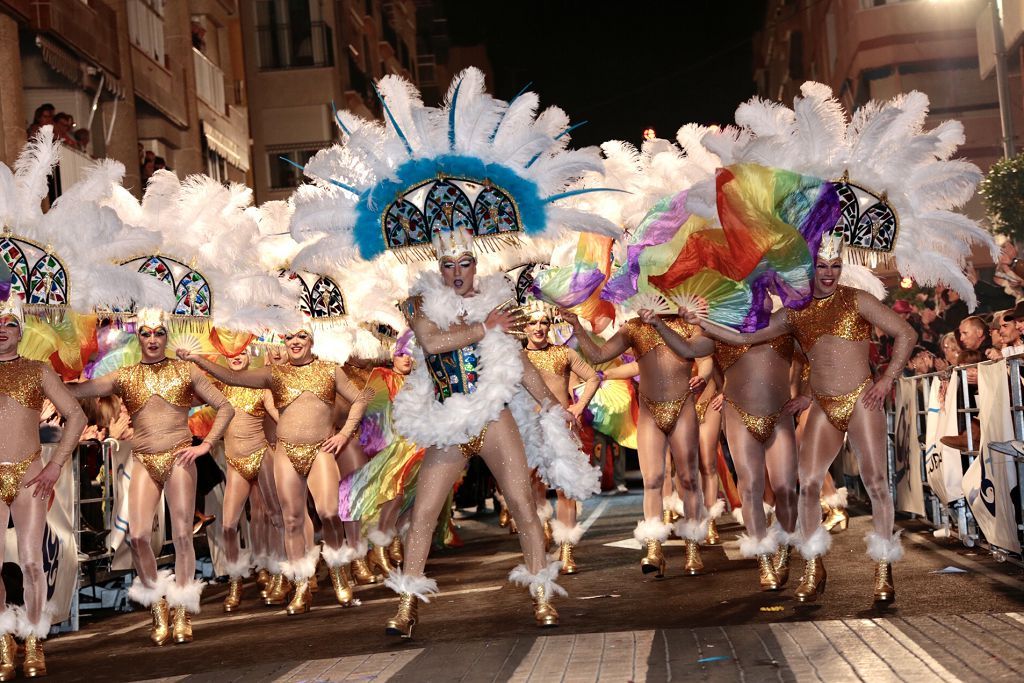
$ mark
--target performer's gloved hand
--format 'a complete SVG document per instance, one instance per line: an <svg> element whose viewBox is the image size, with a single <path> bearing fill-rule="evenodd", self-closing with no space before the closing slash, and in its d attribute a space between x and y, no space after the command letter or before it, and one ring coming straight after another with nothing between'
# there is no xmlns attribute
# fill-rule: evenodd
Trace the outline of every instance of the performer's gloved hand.
<svg viewBox="0 0 1024 683"><path fill-rule="evenodd" d="M724 405L724 401L725 397L723 392L719 392L710 400L709 405L710 408L715 411L721 411Z"/></svg>
<svg viewBox="0 0 1024 683"><path fill-rule="evenodd" d="M192 361L196 356L188 350L184 348L177 348L175 352L178 358L185 361Z"/></svg>
<svg viewBox="0 0 1024 683"><path fill-rule="evenodd" d="M682 320L688 324L703 327L702 320L698 314L697 311L682 307L679 308L678 315Z"/></svg>
<svg viewBox="0 0 1024 683"><path fill-rule="evenodd" d="M894 380L884 374L880 379L871 386L862 396L861 400L868 410L880 410L884 409L884 403L886 398L889 394Z"/></svg>
<svg viewBox="0 0 1024 683"><path fill-rule="evenodd" d="M485 328L489 330L497 328L504 332L509 330L514 323L516 317L514 313L497 308L494 308L488 315L484 323Z"/></svg>
<svg viewBox="0 0 1024 683"><path fill-rule="evenodd" d="M581 423L582 415L586 407L579 403L576 403L568 408L568 412L573 419L577 423Z"/></svg>
<svg viewBox="0 0 1024 683"><path fill-rule="evenodd" d="M642 322L656 326L661 322L661 318L652 310L648 309L639 309L638 314Z"/></svg>
<svg viewBox="0 0 1024 683"><path fill-rule="evenodd" d="M40 498L48 500L61 473L62 468L58 463L50 462L33 478L24 484L24 488L36 487L33 493L33 498Z"/></svg>
<svg viewBox="0 0 1024 683"><path fill-rule="evenodd" d="M349 441L350 437L339 432L325 441L322 446L323 451L337 455L343 451Z"/></svg>
<svg viewBox="0 0 1024 683"><path fill-rule="evenodd" d="M811 397L804 395L801 395L789 400L782 409L784 414L791 415L797 415L811 406Z"/></svg>
<svg viewBox="0 0 1024 683"><path fill-rule="evenodd" d="M697 376L692 376L689 381L689 386L691 393L695 396L700 396L703 392L707 385L706 381L703 377Z"/></svg>
<svg viewBox="0 0 1024 683"><path fill-rule="evenodd" d="M558 308L558 312L560 317L567 323L576 328L580 326L580 322L578 316L573 312L567 309Z"/></svg>
<svg viewBox="0 0 1024 683"><path fill-rule="evenodd" d="M182 466L186 466L194 463L197 458L210 452L212 446L208 443L204 442L199 445L188 447L179 451L175 454L176 460L176 464Z"/></svg>

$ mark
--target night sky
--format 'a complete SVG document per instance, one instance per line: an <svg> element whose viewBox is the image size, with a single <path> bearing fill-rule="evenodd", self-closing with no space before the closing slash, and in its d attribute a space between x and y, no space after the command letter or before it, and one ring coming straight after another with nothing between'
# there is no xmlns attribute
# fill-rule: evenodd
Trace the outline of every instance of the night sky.
<svg viewBox="0 0 1024 683"><path fill-rule="evenodd" d="M572 122L590 121L572 133L575 146L597 144L610 139L623 139L638 145L644 128L653 125L659 136L671 139L683 123L722 124L731 122L736 106L753 95L752 38L764 20L764 0L679 0L672 2L568 2L493 2L444 0L452 45L485 44L494 70L493 93L507 100L532 81L532 89L540 95L541 106L555 104L566 110Z"/></svg>

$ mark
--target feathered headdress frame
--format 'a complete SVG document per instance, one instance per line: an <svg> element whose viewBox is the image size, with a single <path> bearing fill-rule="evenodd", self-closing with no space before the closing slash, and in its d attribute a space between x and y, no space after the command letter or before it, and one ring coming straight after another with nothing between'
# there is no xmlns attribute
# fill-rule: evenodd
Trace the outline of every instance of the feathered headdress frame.
<svg viewBox="0 0 1024 683"><path fill-rule="evenodd" d="M962 123L948 120L931 129L924 128L930 102L925 94L913 91L884 102L870 101L849 117L828 86L807 81L792 108L755 98L736 109L736 125L703 137L702 144L720 157L723 165L751 162L833 181L840 196L841 216L836 228L844 235L844 259L851 265L870 268L889 265L923 285L945 284L958 291L972 309L976 302L974 290L964 271L973 243L988 248L995 259L997 248L993 238L973 220L956 211L969 200L982 176L976 165L951 158L965 139ZM875 277L873 290L885 291Z"/></svg>
<svg viewBox="0 0 1024 683"><path fill-rule="evenodd" d="M302 170L313 179L317 189L296 191L292 231L300 242L315 233L344 234L366 260L391 250L401 261L424 260L437 256L432 243L438 235L460 231L473 235L475 248L490 251L518 244L521 236L542 234L563 225L579 230L616 234L616 226L594 214L555 205L559 200L604 188L568 190L568 186L584 172L601 170L601 161L595 149L566 150L572 127L563 111L552 106L537 116L538 96L526 91L506 103L485 93L483 72L470 67L454 78L442 108L425 107L415 86L395 75L387 76L377 84L387 123L381 125L345 112L335 114L345 142L318 153Z"/></svg>

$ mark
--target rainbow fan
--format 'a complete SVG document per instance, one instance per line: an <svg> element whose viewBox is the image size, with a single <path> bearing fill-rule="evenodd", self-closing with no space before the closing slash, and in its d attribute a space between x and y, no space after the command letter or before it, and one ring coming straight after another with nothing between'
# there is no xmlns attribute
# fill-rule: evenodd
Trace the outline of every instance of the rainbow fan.
<svg viewBox="0 0 1024 683"><path fill-rule="evenodd" d="M604 380L589 404L585 414L589 414L591 426L594 430L611 438L624 447L633 449L637 448L636 436L637 432L636 398L633 382L629 380ZM574 387L574 395L578 398L584 385Z"/></svg>
<svg viewBox="0 0 1024 683"><path fill-rule="evenodd" d="M92 360L86 364L84 372L86 378L90 379L97 378L141 361L141 350L135 335L123 329L113 327L109 327L97 333L97 350Z"/></svg>
<svg viewBox="0 0 1024 683"><path fill-rule="evenodd" d="M535 276L532 292L537 299L561 308L571 308L581 317L593 323L599 316L615 320L615 307L600 298L600 292L611 271L613 238L590 233L581 233L578 239L574 262L571 266L547 268Z"/></svg>

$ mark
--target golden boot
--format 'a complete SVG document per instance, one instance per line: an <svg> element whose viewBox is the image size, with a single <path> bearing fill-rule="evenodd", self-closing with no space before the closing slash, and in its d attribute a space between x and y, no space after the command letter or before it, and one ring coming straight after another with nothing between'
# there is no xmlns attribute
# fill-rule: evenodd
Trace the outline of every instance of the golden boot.
<svg viewBox="0 0 1024 683"><path fill-rule="evenodd" d="M23 672L26 678L41 677L47 675L45 659L43 649L42 640L34 635L30 635L25 640L24 646L25 656L22 667Z"/></svg>
<svg viewBox="0 0 1024 683"><path fill-rule="evenodd" d="M827 575L821 558L817 557L806 562L804 572L801 578L801 581L794 593L794 597L800 602L815 602L825 591L827 579Z"/></svg>
<svg viewBox="0 0 1024 683"><path fill-rule="evenodd" d="M779 547L776 552L773 559L773 564L778 580L778 584L780 588L785 585L788 581L790 570L790 566L792 547L784 544Z"/></svg>
<svg viewBox="0 0 1024 683"><path fill-rule="evenodd" d="M386 624L386 634L396 636L407 639L412 637L413 629L418 620L418 600L415 595L408 593L401 593L399 601L399 606L398 611L395 616L388 620Z"/></svg>
<svg viewBox="0 0 1024 683"><path fill-rule="evenodd" d="M0 639L0 681L9 681L14 679L16 675L16 665L15 658L17 646L13 637L11 634L4 634Z"/></svg>
<svg viewBox="0 0 1024 683"><path fill-rule="evenodd" d="M538 586L533 590L534 608L534 613L537 626L544 628L558 626L559 624L559 616L557 611L550 602L550 599L545 590L544 586Z"/></svg>
<svg viewBox="0 0 1024 683"><path fill-rule="evenodd" d="M567 542L561 544L559 560L562 565L560 569L560 574L569 575L578 573L578 568L574 556L574 546Z"/></svg>
<svg viewBox="0 0 1024 683"><path fill-rule="evenodd" d="M662 522L667 525L670 525L674 523L673 514L672 510L664 507L662 515Z"/></svg>
<svg viewBox="0 0 1024 683"><path fill-rule="evenodd" d="M351 565L353 575L358 585L363 585L376 584L381 580L370 568L365 558L360 557L353 561Z"/></svg>
<svg viewBox="0 0 1024 683"><path fill-rule="evenodd" d="M683 570L685 574L692 576L700 575L704 573L704 566L700 554L700 546L699 542L689 539L685 539L686 558L684 564Z"/></svg>
<svg viewBox="0 0 1024 683"><path fill-rule="evenodd" d="M404 561L404 548L400 536L396 535L388 547L388 555L393 565L397 567L402 565Z"/></svg>
<svg viewBox="0 0 1024 683"><path fill-rule="evenodd" d="M545 552L549 552L554 542L553 536L553 532L550 520L546 520L543 522L544 540L544 546Z"/></svg>
<svg viewBox="0 0 1024 683"><path fill-rule="evenodd" d="M892 572L892 564L883 561L876 564L874 582L874 601L877 603L891 603L895 601L896 597Z"/></svg>
<svg viewBox="0 0 1024 683"><path fill-rule="evenodd" d="M366 559L371 571L375 574L387 577L393 569L389 561L388 550L387 546L374 546L369 552Z"/></svg>
<svg viewBox="0 0 1024 683"><path fill-rule="evenodd" d="M291 589L291 582L282 575L278 574L272 577L272 581L268 589L267 597L265 599L265 605L282 605L286 603L288 595Z"/></svg>
<svg viewBox="0 0 1024 683"><path fill-rule="evenodd" d="M336 598L339 604L344 607L351 607L357 604L354 598L354 583L348 564L335 567L329 567L329 573Z"/></svg>
<svg viewBox="0 0 1024 683"><path fill-rule="evenodd" d="M647 552L645 556L641 561L641 569L644 574L655 573L656 577L660 578L664 576L667 565L666 559L664 555L661 542L656 540L646 540Z"/></svg>
<svg viewBox="0 0 1024 683"><path fill-rule="evenodd" d="M757 556L759 576L760 591L778 591L781 585L773 563L773 554L765 554Z"/></svg>
<svg viewBox="0 0 1024 683"><path fill-rule="evenodd" d="M190 614L185 608L179 606L174 609L173 620L173 634L174 642L178 644L190 643L193 639L192 627Z"/></svg>
<svg viewBox="0 0 1024 683"><path fill-rule="evenodd" d="M705 540L705 544L710 545L718 545L720 542L720 538L715 519L713 518L709 520L708 528Z"/></svg>
<svg viewBox="0 0 1024 683"><path fill-rule="evenodd" d="M223 608L224 612L232 612L237 610L240 606L243 587L243 579L239 578L231 578L229 582L229 588L228 593L223 604Z"/></svg>
<svg viewBox="0 0 1024 683"><path fill-rule="evenodd" d="M826 530L831 533L835 530L837 532L844 531L848 528L849 522L849 514L845 508L835 507L829 507L823 523Z"/></svg>
<svg viewBox="0 0 1024 683"><path fill-rule="evenodd" d="M152 604L151 609L153 624L151 630L151 641L158 646L162 646L169 642L172 637L170 623L170 613L169 606L166 599L162 598Z"/></svg>
<svg viewBox="0 0 1024 683"><path fill-rule="evenodd" d="M502 505L500 509L499 516L499 527L504 528L508 526L510 522L511 516L506 506Z"/></svg>
<svg viewBox="0 0 1024 683"><path fill-rule="evenodd" d="M270 579L270 574L266 569L261 567L257 571L257 583L261 588L261 589L265 589ZM261 597L265 597L265 591L261 590Z"/></svg>
<svg viewBox="0 0 1024 683"><path fill-rule="evenodd" d="M303 614L309 612L312 600L312 596L309 585L309 578L295 582L295 592L291 600L287 606L286 610L289 615Z"/></svg>
<svg viewBox="0 0 1024 683"><path fill-rule="evenodd" d="M309 578L309 588L312 594L318 592L319 588L317 573L315 570L313 574Z"/></svg>

